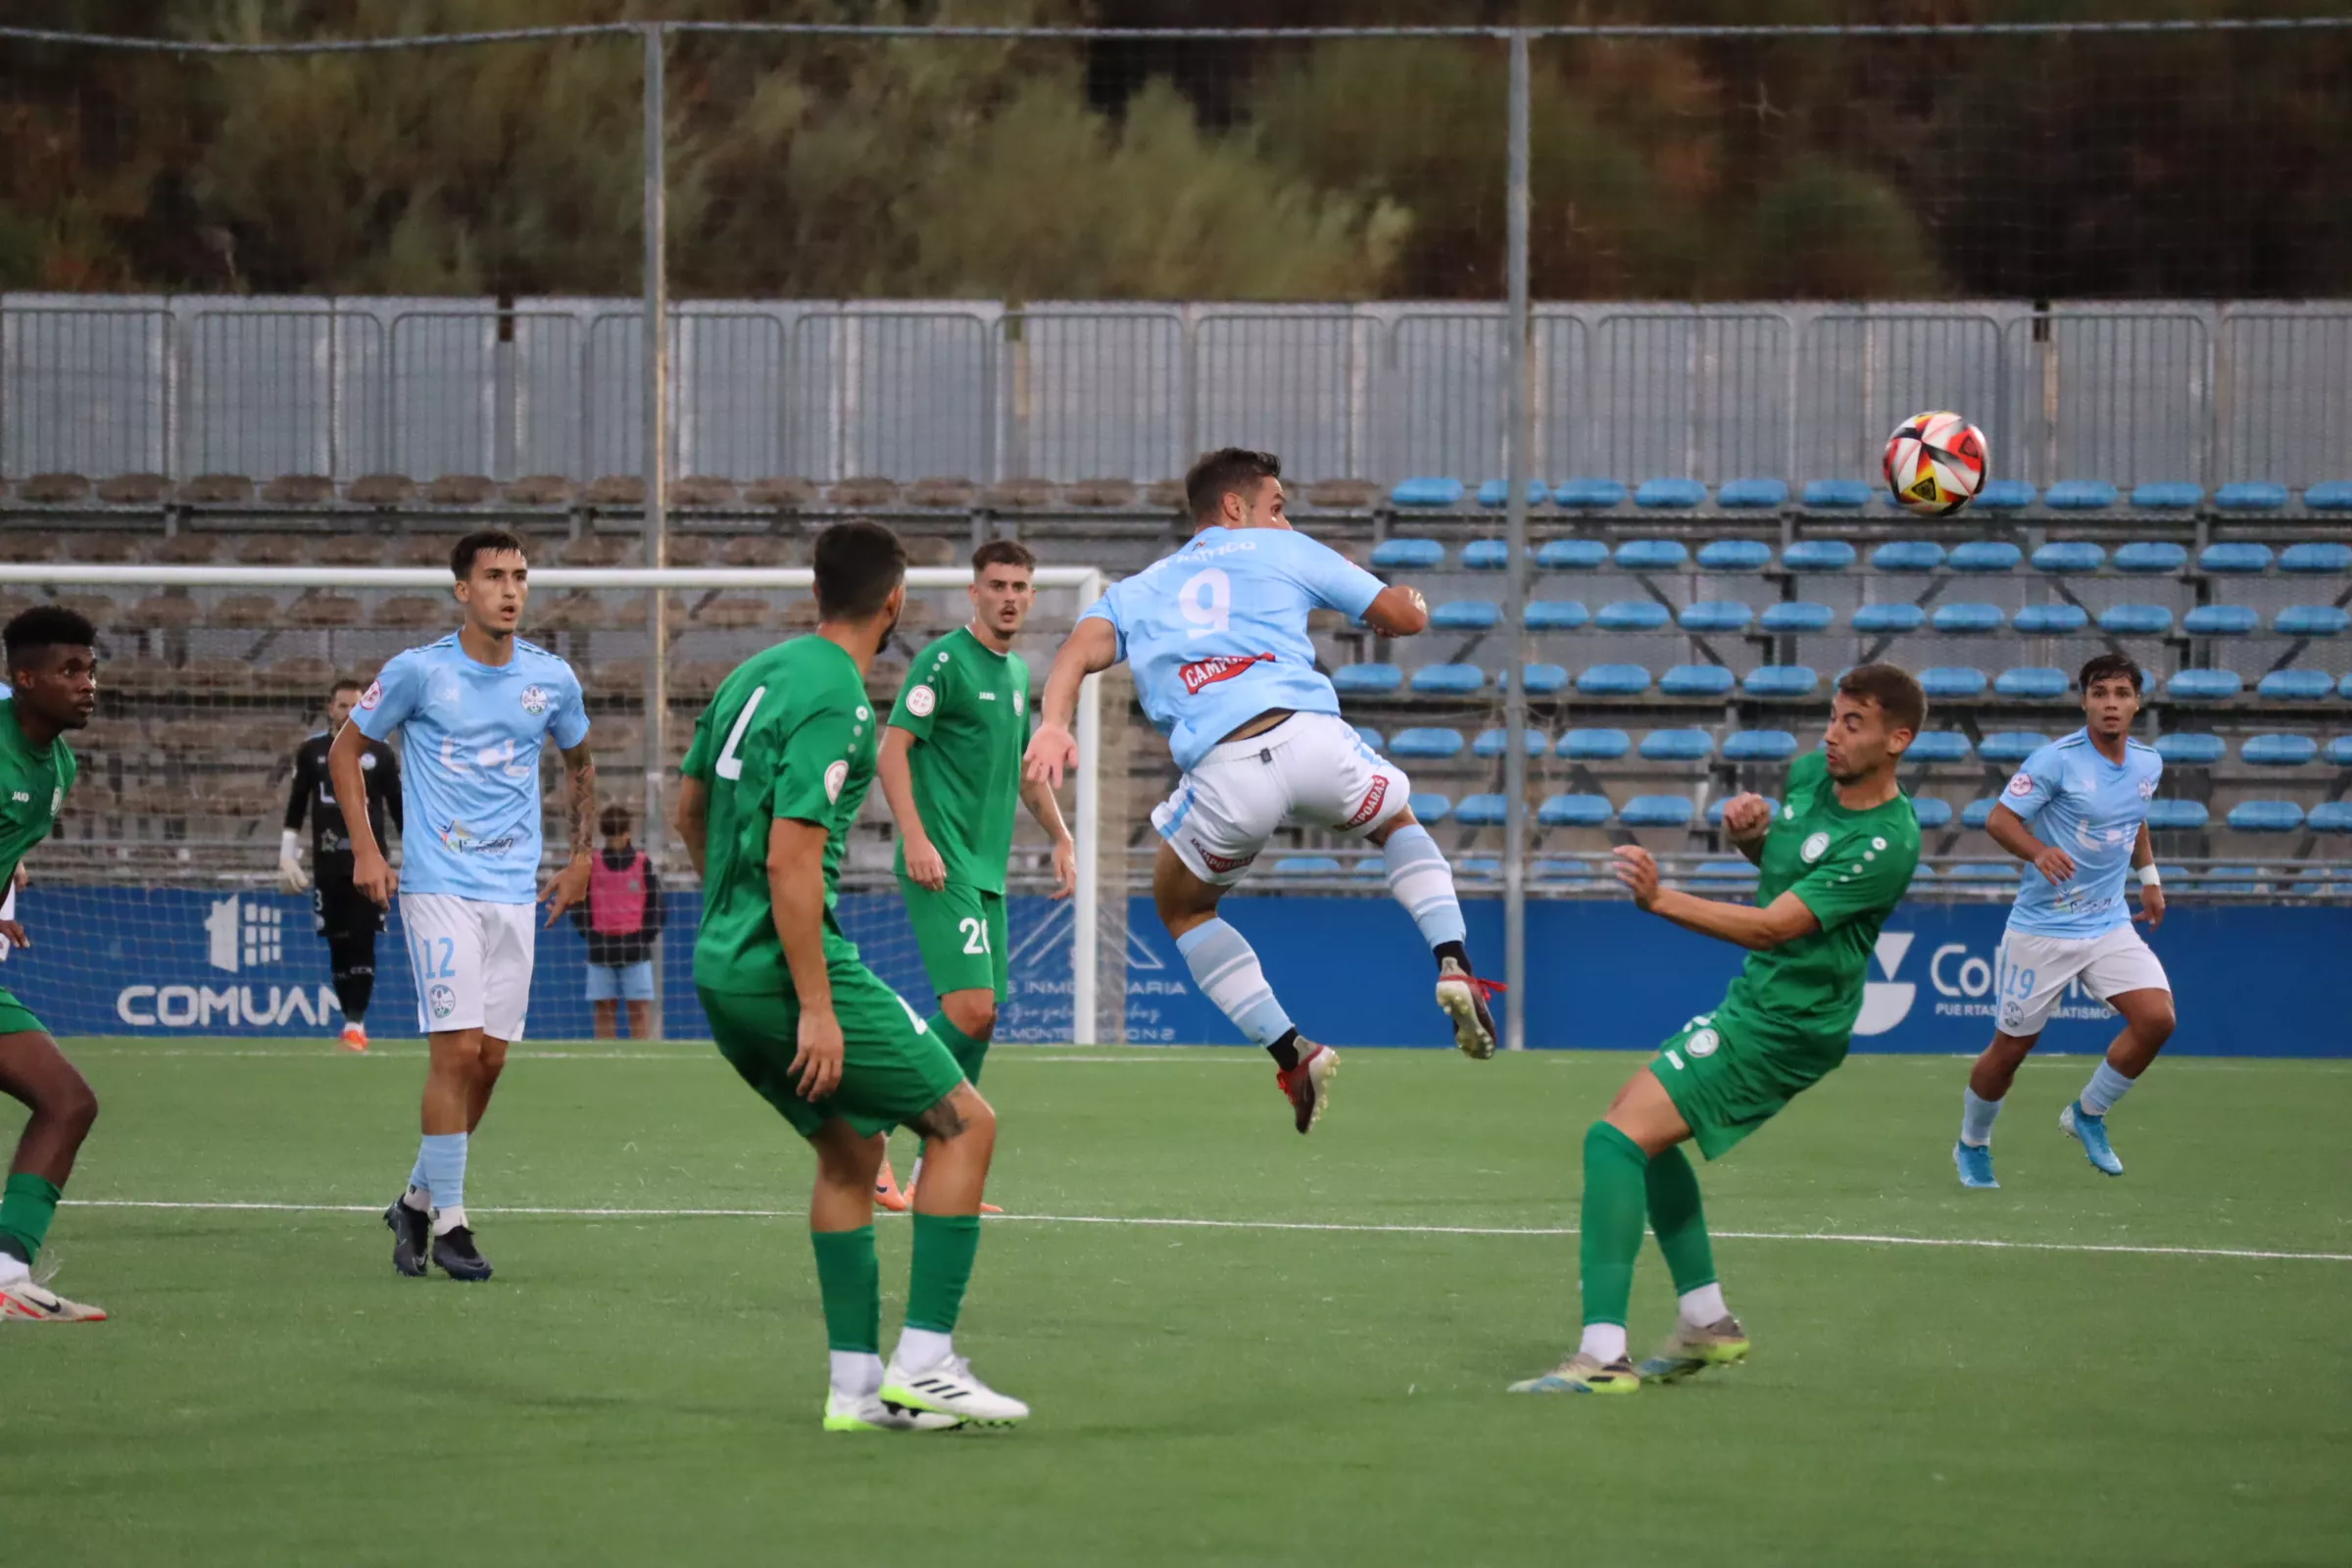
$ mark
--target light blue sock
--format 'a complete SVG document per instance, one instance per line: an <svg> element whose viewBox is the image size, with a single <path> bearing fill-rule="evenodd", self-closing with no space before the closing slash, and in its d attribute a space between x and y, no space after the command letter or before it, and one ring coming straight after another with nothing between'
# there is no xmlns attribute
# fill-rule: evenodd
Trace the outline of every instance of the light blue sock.
<svg viewBox="0 0 2352 1568"><path fill-rule="evenodd" d="M444 1211L464 1208L468 1135L462 1134L426 1135L421 1138L418 1167L423 1177L421 1185L429 1192L435 1208Z"/></svg>
<svg viewBox="0 0 2352 1568"><path fill-rule="evenodd" d="M424 1152L421 1147L409 1179L410 1188L422 1191L428 1189Z"/></svg>
<svg viewBox="0 0 2352 1568"><path fill-rule="evenodd" d="M2080 1096L2080 1102L2083 1111L2091 1115L2104 1117L2133 1085L2134 1080L2124 1075L2102 1060Z"/></svg>
<svg viewBox="0 0 2352 1568"><path fill-rule="evenodd" d="M1433 949L1446 942L1464 942L1466 930L1449 866L1428 830L1416 822L1392 832L1382 849L1391 892L1412 916L1426 943Z"/></svg>
<svg viewBox="0 0 2352 1568"><path fill-rule="evenodd" d="M1221 919L1213 918L1178 937L1177 944L1199 988L1255 1044L1268 1048L1292 1030L1293 1024L1264 978L1256 954L1236 929Z"/></svg>
<svg viewBox="0 0 2352 1568"><path fill-rule="evenodd" d="M1981 1148L1989 1146L1994 1122L2003 1102L1980 1098L1972 1089L1964 1088L1964 1111L1960 1142L1971 1147Z"/></svg>

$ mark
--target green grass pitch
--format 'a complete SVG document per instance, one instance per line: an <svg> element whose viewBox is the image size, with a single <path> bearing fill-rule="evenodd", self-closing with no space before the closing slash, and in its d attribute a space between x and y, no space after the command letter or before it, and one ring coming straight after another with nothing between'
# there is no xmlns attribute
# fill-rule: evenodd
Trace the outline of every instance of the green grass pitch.
<svg viewBox="0 0 2352 1568"><path fill-rule="evenodd" d="M809 1158L707 1048L519 1048L471 1161L469 1206L499 1278L484 1287L396 1279L377 1217L413 1157L421 1049L394 1043L360 1060L321 1044L74 1042L106 1106L51 1239L65 1288L115 1312L91 1329L0 1329L0 1517L24 1561L67 1564L954 1562L958 1564L1986 1563L2342 1563L2352 1535L2352 1341L2342 1304L2352 1281L2352 1063L2165 1060L2114 1119L2127 1178L2099 1178L2054 1125L2087 1059L2030 1065L2000 1126L2000 1193L1962 1193L1948 1163L1964 1068L1950 1059L1857 1057L1723 1163L1701 1170L1728 1297L1756 1339L1750 1365L1623 1400L1504 1396L1573 1343L1579 1141L1637 1056L1539 1054L1478 1065L1451 1054L1351 1052L1323 1128L1298 1139L1262 1057L1234 1052L1001 1050L985 1080L1004 1126L991 1193L1012 1215L989 1226L959 1341L984 1376L1035 1405L1024 1430L929 1438L822 1435L823 1341L801 1221ZM1637 1352L1665 1331L1672 1302L1653 1247L1636 1284ZM906 1227L883 1220L886 1344L904 1299Z"/></svg>

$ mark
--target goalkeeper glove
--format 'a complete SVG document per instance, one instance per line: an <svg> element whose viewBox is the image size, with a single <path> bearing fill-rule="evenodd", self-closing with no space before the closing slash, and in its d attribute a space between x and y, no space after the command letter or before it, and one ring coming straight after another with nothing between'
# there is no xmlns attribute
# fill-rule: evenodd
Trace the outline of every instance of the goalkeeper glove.
<svg viewBox="0 0 2352 1568"><path fill-rule="evenodd" d="M280 853L278 863L281 887L288 893L298 894L307 890L311 881L304 869L300 858L298 833L292 829L282 831Z"/></svg>

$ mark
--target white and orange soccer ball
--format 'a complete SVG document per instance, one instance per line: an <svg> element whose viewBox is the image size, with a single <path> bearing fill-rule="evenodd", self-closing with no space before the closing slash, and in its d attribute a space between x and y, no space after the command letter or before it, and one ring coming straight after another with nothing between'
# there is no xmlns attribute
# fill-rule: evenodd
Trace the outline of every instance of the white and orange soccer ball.
<svg viewBox="0 0 2352 1568"><path fill-rule="evenodd" d="M1884 457L1885 474L1895 502L1915 514L1946 516L1961 510L1977 495L1988 477L1988 455L1984 433L1958 414L1947 412L1921 413L1904 420L1888 438Z"/></svg>

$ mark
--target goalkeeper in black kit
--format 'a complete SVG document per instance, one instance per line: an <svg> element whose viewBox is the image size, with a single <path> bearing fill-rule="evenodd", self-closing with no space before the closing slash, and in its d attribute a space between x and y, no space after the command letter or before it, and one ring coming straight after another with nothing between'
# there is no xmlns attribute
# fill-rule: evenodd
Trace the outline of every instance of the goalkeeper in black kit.
<svg viewBox="0 0 2352 1568"><path fill-rule="evenodd" d="M363 688L358 680L343 680L334 687L325 710L326 724L297 748L279 860L282 886L291 894L311 890L318 930L328 946L334 989L345 1018L340 1041L346 1050L365 1053L368 1042L364 1020L373 992L376 936L384 929L384 908L353 885L354 858L341 805L335 798L327 764L329 746L347 719ZM377 845L388 844L384 822L404 828L398 756L381 742L369 742L360 760L368 788L367 808ZM313 876L305 874L300 856L300 832L307 812L311 823Z"/></svg>

